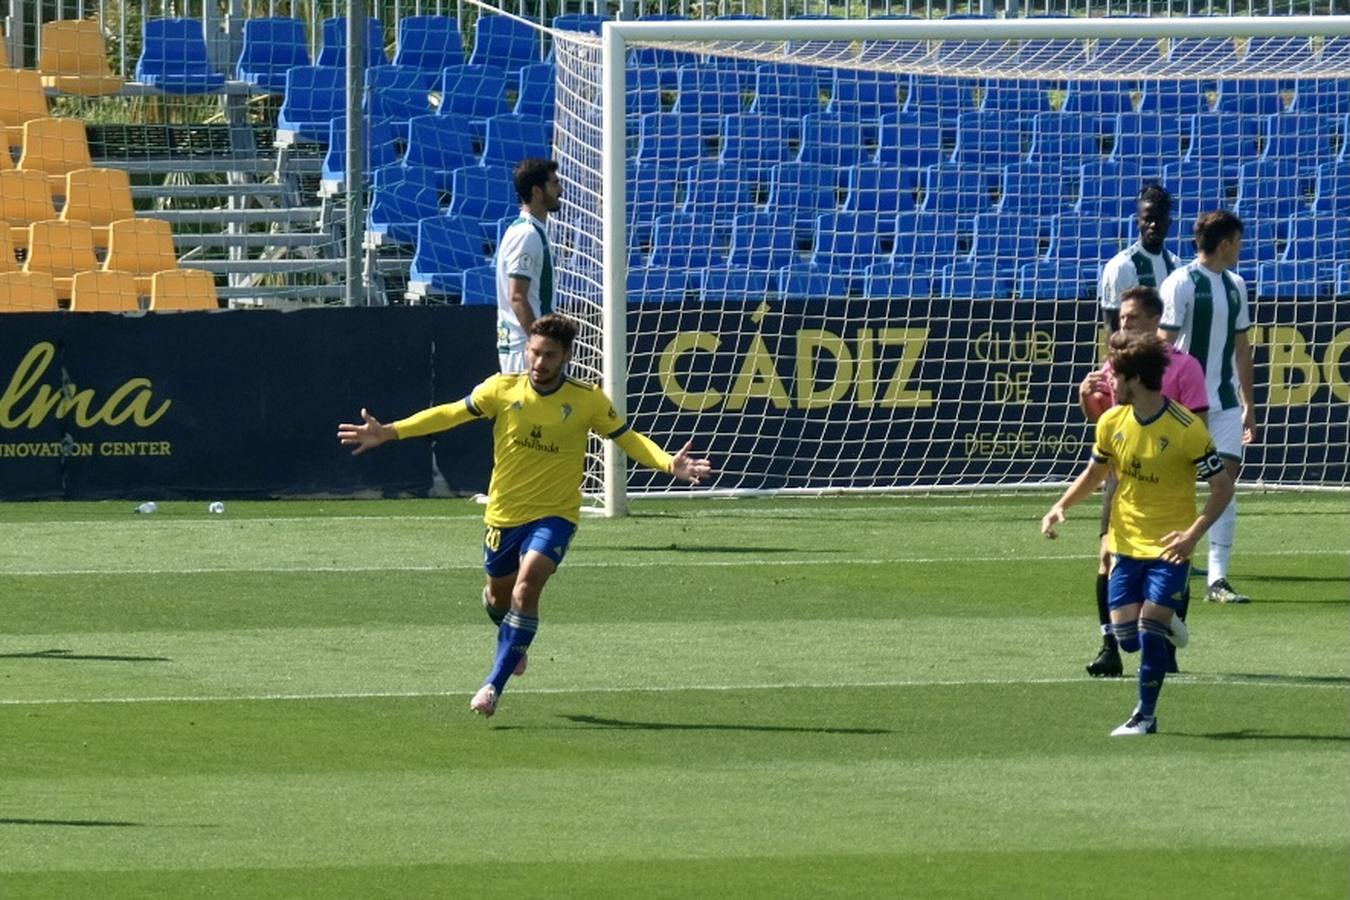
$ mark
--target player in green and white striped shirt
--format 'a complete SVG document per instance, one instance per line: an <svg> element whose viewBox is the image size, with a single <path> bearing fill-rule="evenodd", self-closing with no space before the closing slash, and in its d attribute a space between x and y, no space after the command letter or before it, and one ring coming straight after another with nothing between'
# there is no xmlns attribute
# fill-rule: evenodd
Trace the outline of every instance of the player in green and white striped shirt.
<svg viewBox="0 0 1350 900"><path fill-rule="evenodd" d="M1180 266L1180 260L1163 246L1171 227L1172 195L1158 183L1150 183L1141 190L1137 198L1136 222L1140 238L1105 263L1100 274L1098 296L1105 320L1112 333L1120 329L1119 314L1123 292L1138 286L1158 288L1170 273Z"/></svg>
<svg viewBox="0 0 1350 900"><path fill-rule="evenodd" d="M1195 224L1196 259L1167 277L1160 289L1165 306L1159 334L1198 360L1204 370L1209 398L1207 426L1234 482L1239 474L1244 446L1256 440L1253 356L1248 334L1251 326L1245 282L1231 270L1236 265L1242 245L1243 222L1230 211L1220 210L1202 214ZM1234 590L1226 577L1236 528L1236 498L1210 529L1207 602L1244 603L1250 599Z"/></svg>

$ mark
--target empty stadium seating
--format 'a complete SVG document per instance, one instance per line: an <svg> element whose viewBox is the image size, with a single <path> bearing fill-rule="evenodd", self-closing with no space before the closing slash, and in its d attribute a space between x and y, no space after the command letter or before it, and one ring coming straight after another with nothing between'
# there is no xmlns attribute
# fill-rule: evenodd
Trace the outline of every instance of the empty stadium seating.
<svg viewBox="0 0 1350 900"><path fill-rule="evenodd" d="M0 271L0 313L45 312L57 311L60 307L53 277L48 273L16 271Z"/></svg>
<svg viewBox="0 0 1350 900"><path fill-rule="evenodd" d="M247 18L244 23L242 48L234 70L238 79L269 93L282 94L286 91L286 70L298 66L309 66L311 62L305 26L301 19L282 17Z"/></svg>
<svg viewBox="0 0 1350 900"><path fill-rule="evenodd" d="M149 309L158 312L173 311L214 310L220 307L214 278L209 272L195 269L170 269L154 273L151 279L151 285Z"/></svg>
<svg viewBox="0 0 1350 900"><path fill-rule="evenodd" d="M210 93L218 91L225 85L225 75L214 69L209 60L202 21L198 19L180 18L149 19L144 23L142 51L135 70L135 81L150 85L166 93L183 94Z"/></svg>
<svg viewBox="0 0 1350 900"><path fill-rule="evenodd" d="M433 215L419 221L417 225L416 251L411 264L408 283L409 293L417 296L440 295L460 296L463 284L462 274L466 270L483 265L485 261L483 234L478 221L464 216Z"/></svg>
<svg viewBox="0 0 1350 900"><path fill-rule="evenodd" d="M108 63L108 53L100 23L93 19L70 19L48 22L42 25L39 68L44 86L63 93L91 96L115 94L122 90L125 80L112 72Z"/></svg>
<svg viewBox="0 0 1350 900"><path fill-rule="evenodd" d="M93 238L96 249L107 249L109 242L109 228L114 221L135 216L129 176L124 170L110 168L90 168L72 171L66 175L65 203L59 216L63 220L75 220L87 222L93 227Z"/></svg>
<svg viewBox="0 0 1350 900"><path fill-rule="evenodd" d="M110 224L108 252L103 264L106 271L119 270L133 274L140 295L150 296L152 276L158 271L178 268L178 258L173 239L172 229L168 222L152 218L129 218L115 221Z"/></svg>
<svg viewBox="0 0 1350 900"><path fill-rule="evenodd" d="M140 310L139 292L136 278L130 273L117 270L88 270L74 274L72 281L70 310L77 312L131 312Z"/></svg>
<svg viewBox="0 0 1350 900"><path fill-rule="evenodd" d="M394 64L439 73L447 67L464 64L463 42L458 21L451 16L435 15L414 15L404 17L398 21L397 44Z"/></svg>
<svg viewBox="0 0 1350 900"><path fill-rule="evenodd" d="M316 64L320 66L340 68L345 67L347 60L347 20L345 16L325 18L321 24L322 46ZM379 19L371 17L367 21L364 61L366 67L384 65L389 62L385 48L384 28Z"/></svg>

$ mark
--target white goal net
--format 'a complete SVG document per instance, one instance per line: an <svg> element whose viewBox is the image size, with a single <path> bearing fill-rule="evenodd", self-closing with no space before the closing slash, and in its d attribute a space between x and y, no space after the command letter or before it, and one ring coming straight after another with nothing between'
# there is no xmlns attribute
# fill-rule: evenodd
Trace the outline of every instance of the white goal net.
<svg viewBox="0 0 1350 900"><path fill-rule="evenodd" d="M1141 188L1161 183L1175 198L1167 247L1185 262L1193 258L1192 225L1201 211L1232 208L1246 224L1240 264L1253 314L1260 441L1249 450L1244 481L1296 486L1347 486L1350 403L1350 16L1294 19L615 23L605 38L557 33L555 151L568 187L557 235L562 303L587 323L578 364L608 387L637 427L669 447L690 439L717 462L719 490L815 491L1040 485L1067 481L1081 464L1090 430L1076 403L1076 385L1097 362L1103 330L1096 285L1104 262L1139 238L1134 217ZM598 448L587 489L621 508L624 493L669 490L669 480L617 464L605 471Z"/></svg>

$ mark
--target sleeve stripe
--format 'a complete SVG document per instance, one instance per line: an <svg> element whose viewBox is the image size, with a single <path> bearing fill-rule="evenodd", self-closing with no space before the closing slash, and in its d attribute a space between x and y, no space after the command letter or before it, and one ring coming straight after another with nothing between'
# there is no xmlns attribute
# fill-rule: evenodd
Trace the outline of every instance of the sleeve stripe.
<svg viewBox="0 0 1350 900"><path fill-rule="evenodd" d="M466 407L470 413L477 417L481 417L483 414L476 406L473 401L472 396L471 395L464 398L464 402Z"/></svg>
<svg viewBox="0 0 1350 900"><path fill-rule="evenodd" d="M630 430L630 426L628 424L624 424L621 428L607 435L607 438L611 440L617 439Z"/></svg>

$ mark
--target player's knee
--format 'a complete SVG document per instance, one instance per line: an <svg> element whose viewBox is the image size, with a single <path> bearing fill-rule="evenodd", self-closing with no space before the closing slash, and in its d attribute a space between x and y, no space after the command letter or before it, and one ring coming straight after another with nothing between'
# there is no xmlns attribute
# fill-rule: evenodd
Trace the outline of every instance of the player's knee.
<svg viewBox="0 0 1350 900"><path fill-rule="evenodd" d="M1113 622L1111 626L1113 634L1121 651L1129 653L1136 652L1141 648L1138 621L1129 621L1127 622Z"/></svg>
<svg viewBox="0 0 1350 900"><path fill-rule="evenodd" d="M542 584L526 578L519 578L515 584L511 597L511 605L514 610L529 615L537 615L539 600L542 588Z"/></svg>

